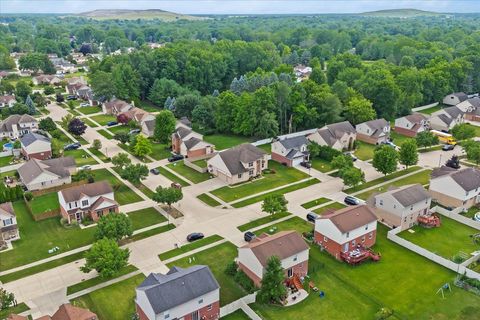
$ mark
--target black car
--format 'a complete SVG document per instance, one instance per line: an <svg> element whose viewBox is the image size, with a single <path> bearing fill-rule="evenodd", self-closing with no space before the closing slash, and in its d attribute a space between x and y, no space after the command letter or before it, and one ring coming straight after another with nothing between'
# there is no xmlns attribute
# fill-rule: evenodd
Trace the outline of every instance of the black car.
<svg viewBox="0 0 480 320"><path fill-rule="evenodd" d="M442 151L449 151L454 150L455 146L456 145L452 145L446 144L442 147Z"/></svg>
<svg viewBox="0 0 480 320"><path fill-rule="evenodd" d="M256 236L253 232L249 231L247 231L244 235L244 240L247 242L249 242L256 238Z"/></svg>
<svg viewBox="0 0 480 320"><path fill-rule="evenodd" d="M204 238L204 234L202 233L192 233L187 236L187 240L188 242L192 242Z"/></svg>
<svg viewBox="0 0 480 320"><path fill-rule="evenodd" d="M107 121L107 126L113 126L118 124L118 122L114 121L109 121L108 123Z"/></svg>
<svg viewBox="0 0 480 320"><path fill-rule="evenodd" d="M155 175L159 175L159 173L160 173L158 169L154 168L152 168L151 170L150 168L150 173L151 173Z"/></svg>
<svg viewBox="0 0 480 320"><path fill-rule="evenodd" d="M360 201L356 198L351 196L347 196L346 198L345 196L344 202L349 205L356 205L360 204Z"/></svg>
<svg viewBox="0 0 480 320"><path fill-rule="evenodd" d="M169 162L173 162L184 159L184 156L179 154L175 154L170 157L168 159Z"/></svg>
<svg viewBox="0 0 480 320"><path fill-rule="evenodd" d="M81 145L81 144L77 142L78 143L67 144L69 145L64 146L64 150L66 151L70 150L74 150L78 149Z"/></svg>
<svg viewBox="0 0 480 320"><path fill-rule="evenodd" d="M304 161L299 164L304 167L309 169L312 166L310 162Z"/></svg>
<svg viewBox="0 0 480 320"><path fill-rule="evenodd" d="M312 212L311 212L309 213L308 213L306 217L308 221L315 223L315 221L318 217L318 215Z"/></svg>

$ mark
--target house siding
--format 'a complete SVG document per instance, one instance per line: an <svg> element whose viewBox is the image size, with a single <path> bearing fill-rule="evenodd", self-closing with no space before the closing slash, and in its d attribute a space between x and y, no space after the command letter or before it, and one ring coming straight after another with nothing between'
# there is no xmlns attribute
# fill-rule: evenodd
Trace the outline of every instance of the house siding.
<svg viewBox="0 0 480 320"><path fill-rule="evenodd" d="M52 152L50 151L39 152L35 153L31 153L29 154L26 150L22 148L21 151L21 152L25 157L28 160L32 158L43 160L50 159L52 156Z"/></svg>
<svg viewBox="0 0 480 320"><path fill-rule="evenodd" d="M348 251L355 249L357 245L362 245L369 248L375 244L376 238L376 229L368 231L361 235L351 239L343 243L339 243L329 238L323 234L317 231L314 232L314 241L323 248L334 257L338 260L342 260L340 255L343 251L343 245L349 242L349 247Z"/></svg>
<svg viewBox="0 0 480 320"><path fill-rule="evenodd" d="M416 135L420 132L425 131L423 130L419 130L417 131L404 128L396 126L393 130L397 133L408 137L416 137Z"/></svg>

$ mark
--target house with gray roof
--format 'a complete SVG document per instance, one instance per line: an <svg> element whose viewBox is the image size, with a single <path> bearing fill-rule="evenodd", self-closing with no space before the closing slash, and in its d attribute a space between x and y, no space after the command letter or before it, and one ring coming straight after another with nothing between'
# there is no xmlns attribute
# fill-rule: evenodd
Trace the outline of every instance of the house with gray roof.
<svg viewBox="0 0 480 320"><path fill-rule="evenodd" d="M16 215L13 207L11 202L8 202L0 204L0 248L5 247L8 241L9 242L20 239L20 235L18 229Z"/></svg>
<svg viewBox="0 0 480 320"><path fill-rule="evenodd" d="M309 160L309 153L307 147L310 142L305 136L296 136L294 137L284 138L280 138L274 139L271 145L271 158L276 161L280 163L285 164L290 167L297 166L301 163Z"/></svg>
<svg viewBox="0 0 480 320"><path fill-rule="evenodd" d="M356 139L356 131L354 127L347 121L341 122L327 125L319 129L315 132L307 136L307 139L320 145L324 146L328 146L337 150L341 151L346 150L350 150L354 148L354 143Z"/></svg>
<svg viewBox="0 0 480 320"><path fill-rule="evenodd" d="M456 92L448 95L443 98L443 104L446 105L454 106L468 99L468 95L466 93L462 92Z"/></svg>
<svg viewBox="0 0 480 320"><path fill-rule="evenodd" d="M177 319L190 319L194 320L207 319L211 319L215 320L220 318L220 305L219 301L220 297L220 287L214 276L207 265L196 265L188 268L172 267L166 274L152 273L136 288L135 307L140 320Z"/></svg>
<svg viewBox="0 0 480 320"><path fill-rule="evenodd" d="M49 138L45 136L35 133L29 133L25 135L20 139L21 145L21 152L27 161L32 158L43 160L51 158L52 154L51 147L51 142Z"/></svg>
<svg viewBox="0 0 480 320"><path fill-rule="evenodd" d="M40 160L33 158L28 161L19 168L18 171L20 180L29 191L36 190L45 189L57 186L71 183L71 175L76 172L76 164L74 158L70 157L63 157L61 158L57 158L45 160Z"/></svg>
<svg viewBox="0 0 480 320"><path fill-rule="evenodd" d="M395 121L393 130L397 133L409 137L416 137L417 134L421 132L428 131L430 126L428 118L424 115L420 113L414 113L395 119Z"/></svg>
<svg viewBox="0 0 480 320"><path fill-rule="evenodd" d="M367 201L372 208L377 217L381 222L394 228L399 227L403 230L408 229L417 224L419 216L426 216L430 214L429 210L431 202L431 197L427 190L420 184L414 184L405 186L392 188L385 192L378 194L372 195Z"/></svg>
<svg viewBox="0 0 480 320"><path fill-rule="evenodd" d="M175 130L173 134L171 139L172 143L172 151L175 153L180 154L186 157L191 158L196 158L201 157L212 154L215 150L214 145L203 140L203 135L196 132L182 123L178 122Z"/></svg>
<svg viewBox="0 0 480 320"><path fill-rule="evenodd" d="M37 120L33 117L26 114L22 115L14 114L16 115L11 115L5 119L0 122L0 138L7 137L5 138L15 139L19 138L28 133L38 131L38 124Z"/></svg>
<svg viewBox="0 0 480 320"><path fill-rule="evenodd" d="M473 121L480 122L480 97L474 97L472 98L467 100L457 105L458 108L465 112L465 119L468 120Z"/></svg>
<svg viewBox="0 0 480 320"><path fill-rule="evenodd" d="M359 124L355 127L357 134L356 138L359 140L367 143L376 145L388 141L390 137L390 126L389 122L382 118L383 119L376 119L365 122Z"/></svg>
<svg viewBox="0 0 480 320"><path fill-rule="evenodd" d="M263 170L267 169L268 165L269 155L263 150L249 143L245 143L218 153L207 161L207 167L209 172L229 184L235 184L247 181L262 174Z"/></svg>
<svg viewBox="0 0 480 320"><path fill-rule="evenodd" d="M0 98L0 108L4 108L7 107L11 108L12 107L17 103L16 99L14 95L1 95Z"/></svg>
<svg viewBox="0 0 480 320"><path fill-rule="evenodd" d="M452 129L455 125L460 124L464 122L464 117L465 113L460 109L456 106L444 108L432 114L429 120L430 125L431 129L442 131L448 131Z"/></svg>
<svg viewBox="0 0 480 320"><path fill-rule="evenodd" d="M467 211L471 207L480 203L480 170L473 168L465 168L457 170L443 166L442 167L434 169L431 174L431 178L429 186L429 191L433 200L446 207L458 208L460 207Z"/></svg>
<svg viewBox="0 0 480 320"><path fill-rule="evenodd" d="M117 115L123 112L125 112L133 108L133 104L131 104L125 101L118 99L114 98L109 101L105 101L102 105L102 110L104 114Z"/></svg>

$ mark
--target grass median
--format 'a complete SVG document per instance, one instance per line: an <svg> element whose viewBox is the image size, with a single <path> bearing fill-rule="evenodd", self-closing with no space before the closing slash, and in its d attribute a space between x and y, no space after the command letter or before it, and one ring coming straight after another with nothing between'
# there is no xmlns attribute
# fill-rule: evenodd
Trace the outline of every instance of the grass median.
<svg viewBox="0 0 480 320"><path fill-rule="evenodd" d="M328 202L333 200L331 200L327 198L321 197L322 198L315 199L306 203L305 203L301 205L303 208L307 209L323 204Z"/></svg>
<svg viewBox="0 0 480 320"><path fill-rule="evenodd" d="M220 205L222 204L207 194L205 193L202 194L196 197L206 204L212 207L215 207Z"/></svg>
<svg viewBox="0 0 480 320"><path fill-rule="evenodd" d="M282 212L269 216L260 218L239 226L236 228L238 229L242 232L244 232L251 229L273 222L280 219L292 215L288 212Z"/></svg>
<svg viewBox="0 0 480 320"><path fill-rule="evenodd" d="M162 167L158 167L157 169L160 173L162 175L173 182L179 183L181 185L185 187L185 186L189 186L190 184L181 178L174 174L168 170Z"/></svg>
<svg viewBox="0 0 480 320"><path fill-rule="evenodd" d="M224 239L224 238L218 235L213 235L196 241L195 242L189 243L178 248L161 253L158 257L163 261L173 258L173 257L181 255L193 250L197 249Z"/></svg>

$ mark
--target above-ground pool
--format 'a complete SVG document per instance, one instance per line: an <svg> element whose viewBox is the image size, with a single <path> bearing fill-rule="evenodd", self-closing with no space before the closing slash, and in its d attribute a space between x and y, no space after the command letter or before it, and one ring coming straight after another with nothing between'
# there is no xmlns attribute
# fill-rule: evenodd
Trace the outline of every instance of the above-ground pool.
<svg viewBox="0 0 480 320"><path fill-rule="evenodd" d="M3 146L4 151L5 150L9 150L13 149L13 143L11 142L7 143L6 142Z"/></svg>

